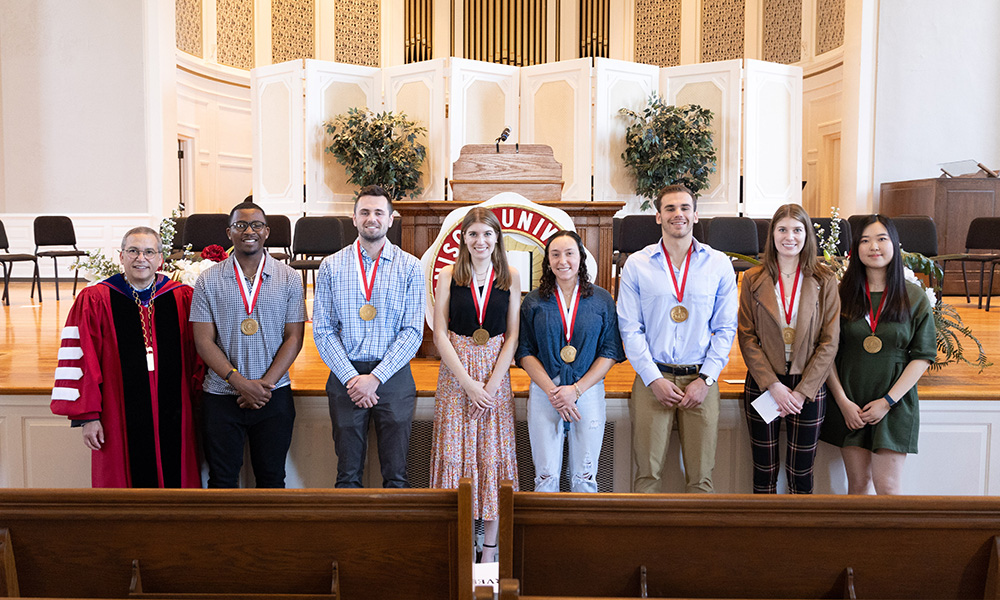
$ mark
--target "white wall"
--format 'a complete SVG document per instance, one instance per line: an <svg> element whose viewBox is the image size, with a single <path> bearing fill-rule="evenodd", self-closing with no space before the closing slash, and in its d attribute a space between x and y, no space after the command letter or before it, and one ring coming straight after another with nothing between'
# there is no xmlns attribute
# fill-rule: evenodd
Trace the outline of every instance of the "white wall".
<svg viewBox="0 0 1000 600"><path fill-rule="evenodd" d="M1000 167L1000 37L996 34L1000 21L1000 4L994 0L964 0L960 2L941 2L937 0L881 0L879 22L874 158L874 185L876 195L881 182L933 177L939 176L938 163L966 159L976 159L993 168Z"/></svg>
<svg viewBox="0 0 1000 600"><path fill-rule="evenodd" d="M82 212L86 213L133 212L137 203L146 206L147 187L144 106L144 39L143 3L132 0L89 0L83 3L60 0L36 0L29 2L0 2L0 95L2 197L3 212L48 213Z"/></svg>

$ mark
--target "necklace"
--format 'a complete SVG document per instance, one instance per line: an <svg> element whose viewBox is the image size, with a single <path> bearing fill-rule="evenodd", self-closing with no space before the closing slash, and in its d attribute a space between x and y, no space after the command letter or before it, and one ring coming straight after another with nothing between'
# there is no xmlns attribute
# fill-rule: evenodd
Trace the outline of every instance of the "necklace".
<svg viewBox="0 0 1000 600"><path fill-rule="evenodd" d="M137 290L126 278L132 293L133 298L137 306L143 333L145 348L147 366L147 370L152 373L155 369L154 354L153 355L151 330L154 325L154 306L153 302L155 293L155 277L152 285L148 308L149 316L149 327L148 331L146 320L143 315L143 308Z"/></svg>

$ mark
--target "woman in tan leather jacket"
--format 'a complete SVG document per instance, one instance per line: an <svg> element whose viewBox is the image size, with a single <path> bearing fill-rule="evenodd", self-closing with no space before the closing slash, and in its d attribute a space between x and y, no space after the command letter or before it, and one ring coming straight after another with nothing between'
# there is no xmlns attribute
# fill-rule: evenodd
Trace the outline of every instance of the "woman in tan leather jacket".
<svg viewBox="0 0 1000 600"><path fill-rule="evenodd" d="M831 270L818 259L816 235L808 215L800 205L788 204L779 208L771 219L762 264L747 272L741 286L739 309L738 340L748 371L745 383L745 411L751 439L754 493L776 493L779 467L778 442L781 421L785 420L787 441L786 470L789 493L812 493L814 460L825 409L826 395L825 381L832 367L838 349L840 301L837 281ZM750 404L767 391L777 405L778 417L767 423Z"/></svg>

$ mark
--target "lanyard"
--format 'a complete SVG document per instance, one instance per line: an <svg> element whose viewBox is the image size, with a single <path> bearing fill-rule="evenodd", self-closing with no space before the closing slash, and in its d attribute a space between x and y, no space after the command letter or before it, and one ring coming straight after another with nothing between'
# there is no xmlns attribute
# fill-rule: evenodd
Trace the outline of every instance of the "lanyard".
<svg viewBox="0 0 1000 600"><path fill-rule="evenodd" d="M801 270L801 264L797 268L796 274L787 308L786 307L784 298L785 294L783 282L779 268L779 287L781 294L782 309L784 313L786 324L790 326L795 301L795 297L799 282Z"/></svg>
<svg viewBox="0 0 1000 600"><path fill-rule="evenodd" d="M370 282L366 276L362 256L360 238L355 243L358 259L357 266L359 278L364 296L366 302L370 303L375 279L381 256L381 250L375 259Z"/></svg>
<svg viewBox="0 0 1000 600"><path fill-rule="evenodd" d="M678 303L683 302L683 297L686 286L686 282L689 270L691 256L693 249L693 241L686 254L684 270L682 277L682 281L679 287L676 278L670 256L661 239L661 247L664 253L670 275L673 283Z"/></svg>
<svg viewBox="0 0 1000 600"><path fill-rule="evenodd" d="M251 314L256 304L261 286L263 265L266 259L266 253L262 255L255 275L252 288L248 288L245 276L243 274L240 266L238 260L233 259L234 269L238 280L240 284L240 290L243 303L247 314Z"/></svg>
<svg viewBox="0 0 1000 600"><path fill-rule="evenodd" d="M570 344L575 326L575 322L579 305L580 291L579 281L577 283L568 306L564 305L562 291L556 287L555 293L557 302L560 309L560 313L562 321L563 330L567 344Z"/></svg>
<svg viewBox="0 0 1000 600"><path fill-rule="evenodd" d="M476 276L474 269L470 280L470 287L479 325L482 327L485 319L485 313L489 300L495 277L492 261L486 273L486 285L481 293L477 288Z"/></svg>
<svg viewBox="0 0 1000 600"><path fill-rule="evenodd" d="M884 291L881 297L877 310L873 311L872 306L871 294L868 283L866 278L865 283L865 291L869 301L869 314L867 319L870 325L873 336L874 335L884 302L887 295Z"/></svg>

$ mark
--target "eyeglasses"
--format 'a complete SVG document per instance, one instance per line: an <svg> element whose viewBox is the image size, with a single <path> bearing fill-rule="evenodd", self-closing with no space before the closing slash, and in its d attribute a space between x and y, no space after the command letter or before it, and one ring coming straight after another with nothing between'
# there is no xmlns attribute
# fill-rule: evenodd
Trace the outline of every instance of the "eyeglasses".
<svg viewBox="0 0 1000 600"><path fill-rule="evenodd" d="M249 227L255 232L260 232L265 226L266 228L266 223L259 221L248 222L244 221L236 221L229 226L239 232L245 231Z"/></svg>
<svg viewBox="0 0 1000 600"><path fill-rule="evenodd" d="M122 252L131 259L136 259L141 255L148 260L151 260L155 257L160 254L160 251L151 248L141 249L131 247L124 250Z"/></svg>

